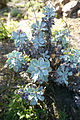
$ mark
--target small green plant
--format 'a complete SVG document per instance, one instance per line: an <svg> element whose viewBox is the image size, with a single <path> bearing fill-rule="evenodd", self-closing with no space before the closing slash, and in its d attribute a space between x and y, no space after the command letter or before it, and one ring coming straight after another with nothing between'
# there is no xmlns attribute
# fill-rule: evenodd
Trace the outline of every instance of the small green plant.
<svg viewBox="0 0 80 120"><path fill-rule="evenodd" d="M0 19L0 40L2 40L8 38L8 32L3 22L4 21Z"/></svg>
<svg viewBox="0 0 80 120"><path fill-rule="evenodd" d="M11 21L8 20L5 27L6 27L6 28L8 32L10 36L14 30L16 33L18 26L18 21L9 20Z"/></svg>
<svg viewBox="0 0 80 120"><path fill-rule="evenodd" d="M22 14L20 9L16 8L13 8L11 11L11 15L12 17L16 17L18 14Z"/></svg>
<svg viewBox="0 0 80 120"><path fill-rule="evenodd" d="M32 7L37 11L39 11L44 5L44 3L42 2L37 1L39 0L33 0L35 1L31 0L29 1L27 1L26 7L28 12L31 11L29 10L33 8Z"/></svg>
<svg viewBox="0 0 80 120"><path fill-rule="evenodd" d="M69 64L71 68L76 68L79 62L80 54L79 50L71 48L72 49L68 48L66 49L62 49L62 53L64 54L60 57L62 60L63 58L67 65L68 64Z"/></svg>
<svg viewBox="0 0 80 120"><path fill-rule="evenodd" d="M61 49L64 48L64 49L68 47L69 43L69 41L67 41L67 37L71 36L70 35L69 33L71 32L66 29L61 29L63 30L56 30L53 35L54 36L51 40L52 42L56 42L57 44L57 48L60 44Z"/></svg>
<svg viewBox="0 0 80 120"><path fill-rule="evenodd" d="M18 13L17 15L17 19L24 18L24 14L22 14Z"/></svg>
<svg viewBox="0 0 80 120"><path fill-rule="evenodd" d="M35 107L31 106L22 99L24 98L21 98L19 94L14 94L11 100L10 101L9 105L7 107L6 111L6 115L5 120L24 120L22 119L29 120L39 120L40 116L41 113L43 116L43 120L46 120L46 111L44 107L42 108L38 105Z"/></svg>
<svg viewBox="0 0 80 120"><path fill-rule="evenodd" d="M8 16L8 13L6 12L3 13L4 16Z"/></svg>
<svg viewBox="0 0 80 120"><path fill-rule="evenodd" d="M66 120L67 116L67 114L63 111L59 111L59 116L60 120Z"/></svg>

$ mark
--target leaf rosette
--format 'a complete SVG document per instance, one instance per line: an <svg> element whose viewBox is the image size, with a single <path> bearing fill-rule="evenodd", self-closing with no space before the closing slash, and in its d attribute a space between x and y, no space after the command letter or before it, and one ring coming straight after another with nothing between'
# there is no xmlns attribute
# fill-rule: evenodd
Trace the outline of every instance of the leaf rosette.
<svg viewBox="0 0 80 120"><path fill-rule="evenodd" d="M25 65L24 58L22 55L22 53L15 50L13 51L12 52L8 54L7 59L8 57L7 64L8 64L10 69L12 69L16 72L18 72L20 68L21 68L24 63Z"/></svg>
<svg viewBox="0 0 80 120"><path fill-rule="evenodd" d="M26 72L31 73L31 78L33 79L33 83L34 82L38 81L41 85L43 82L47 82L48 80L48 76L50 71L51 72L50 64L49 60L44 60L41 56L38 60L36 59L32 59L29 65L28 70L28 71Z"/></svg>
<svg viewBox="0 0 80 120"><path fill-rule="evenodd" d="M64 59L64 60L68 65L68 62L71 68L76 68L79 63L80 65L80 60L79 62L80 58L80 52L76 49L71 49L67 48L66 51L64 48L61 52L64 54L61 56L60 55L60 59Z"/></svg>
<svg viewBox="0 0 80 120"><path fill-rule="evenodd" d="M59 76L56 80L57 83L58 81L58 84L66 84L67 87L68 85L68 76L72 76L72 71L69 71L69 68L64 65L63 65L59 66L59 68L57 70L57 72Z"/></svg>
<svg viewBox="0 0 80 120"><path fill-rule="evenodd" d="M25 101L30 102L30 105L36 105L40 99L40 101L44 101L44 95L43 97L44 91L44 90L42 86L38 87L34 84L29 83L25 86L26 87L18 90L18 94L20 94L20 95Z"/></svg>
<svg viewBox="0 0 80 120"><path fill-rule="evenodd" d="M25 32L23 32L20 30L16 31L18 32L13 31L12 34L12 39L16 40L15 41L15 46L17 47L19 47L23 48L25 44L26 45L28 42L28 38Z"/></svg>

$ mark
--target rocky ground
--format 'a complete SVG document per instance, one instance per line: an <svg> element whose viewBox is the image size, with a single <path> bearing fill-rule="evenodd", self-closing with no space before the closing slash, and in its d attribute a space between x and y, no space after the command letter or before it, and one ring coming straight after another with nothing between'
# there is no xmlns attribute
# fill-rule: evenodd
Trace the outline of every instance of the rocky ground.
<svg viewBox="0 0 80 120"><path fill-rule="evenodd" d="M64 23L64 27L68 25L70 27L68 27L71 32L70 33L72 37L70 40L72 45L73 45L73 47L78 49L79 51L80 49L80 18L66 18L62 20L66 21ZM56 20L59 21L59 19Z"/></svg>
<svg viewBox="0 0 80 120"><path fill-rule="evenodd" d="M67 18L66 20L67 24L68 22L70 27L72 38L72 40L71 41L73 46L78 49L80 50L80 18Z"/></svg>

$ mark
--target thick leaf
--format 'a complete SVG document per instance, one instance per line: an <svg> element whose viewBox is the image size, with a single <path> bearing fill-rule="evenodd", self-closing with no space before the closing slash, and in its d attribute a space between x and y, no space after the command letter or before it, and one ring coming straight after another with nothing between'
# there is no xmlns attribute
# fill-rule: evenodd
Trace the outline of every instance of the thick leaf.
<svg viewBox="0 0 80 120"><path fill-rule="evenodd" d="M38 73L33 75L35 76L32 78L34 83L35 82L39 79L38 78L39 74Z"/></svg>
<svg viewBox="0 0 80 120"><path fill-rule="evenodd" d="M20 118L21 119L25 117L25 115L21 115Z"/></svg>
<svg viewBox="0 0 80 120"><path fill-rule="evenodd" d="M71 76L72 76L72 72L69 72L68 75Z"/></svg>
<svg viewBox="0 0 80 120"><path fill-rule="evenodd" d="M48 70L44 69L46 70L42 70L43 74L46 76L48 76Z"/></svg>
<svg viewBox="0 0 80 120"><path fill-rule="evenodd" d="M28 68L27 72L31 73L32 72L35 70L34 66L32 65L31 64Z"/></svg>
<svg viewBox="0 0 80 120"><path fill-rule="evenodd" d="M31 116L27 114L26 113L26 118L29 118Z"/></svg>
<svg viewBox="0 0 80 120"><path fill-rule="evenodd" d="M42 101L44 101L44 96L37 95L38 99Z"/></svg>
<svg viewBox="0 0 80 120"><path fill-rule="evenodd" d="M30 102L30 105L36 105L37 103L37 99L33 98Z"/></svg>
<svg viewBox="0 0 80 120"><path fill-rule="evenodd" d="M35 65L33 66L38 66L38 61L36 59L32 59L34 60L31 60L31 64Z"/></svg>

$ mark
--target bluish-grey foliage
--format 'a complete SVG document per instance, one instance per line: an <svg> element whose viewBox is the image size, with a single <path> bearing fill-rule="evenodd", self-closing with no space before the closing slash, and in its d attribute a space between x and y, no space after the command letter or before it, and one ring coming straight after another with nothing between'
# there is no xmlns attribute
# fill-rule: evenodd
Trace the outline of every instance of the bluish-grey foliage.
<svg viewBox="0 0 80 120"><path fill-rule="evenodd" d="M23 59L22 53L15 50L13 51L12 52L8 54L7 59L8 57L7 64L8 64L10 69L12 69L16 72L18 72L20 68L21 68L23 64L25 64L24 60Z"/></svg>
<svg viewBox="0 0 80 120"><path fill-rule="evenodd" d="M71 32L66 29L63 30L60 30L55 32L54 36L51 40L52 42L56 41L54 42L59 42L62 46L62 47L66 48L67 47L66 44L70 44L68 43L70 42L65 39L71 36L70 35L69 33Z"/></svg>
<svg viewBox="0 0 80 120"><path fill-rule="evenodd" d="M37 22L33 24L32 27L33 37L32 41L35 48L38 49L40 47L45 46L45 42L46 42L44 38L44 32L43 31L47 30L46 25L46 23L44 22L39 23L39 21L35 21Z"/></svg>
<svg viewBox="0 0 80 120"><path fill-rule="evenodd" d="M33 83L34 82L38 81L40 84L44 82L47 82L48 80L48 76L50 71L51 72L50 64L49 60L44 60L41 56L38 60L36 59L32 59L29 65L28 70L27 72L31 73L31 78L33 79Z"/></svg>
<svg viewBox="0 0 80 120"><path fill-rule="evenodd" d="M51 42L56 42L57 43L57 47L58 49L60 45L61 48L65 48L64 49L68 47L68 44L70 44L70 41L66 41L68 40L66 39L70 37L70 31L69 31L66 29L62 30L60 30L55 32L53 36L54 36L51 40Z"/></svg>
<svg viewBox="0 0 80 120"><path fill-rule="evenodd" d="M47 24L48 32L50 34L51 34L50 31L51 31L50 27L51 28L53 24L54 26L54 19L56 15L54 7L50 7L50 5L47 5L49 6L45 6L43 9L44 18L43 16L42 20ZM50 37L51 36L49 36L49 37Z"/></svg>
<svg viewBox="0 0 80 120"><path fill-rule="evenodd" d="M32 32L34 32L37 36L38 33L42 31L47 30L46 23L44 22L39 23L39 21L35 21L37 22L33 24L32 27Z"/></svg>
<svg viewBox="0 0 80 120"><path fill-rule="evenodd" d="M43 32L39 32L39 34L34 37L32 41L35 48L38 49L40 47L45 46L45 43L44 36Z"/></svg>
<svg viewBox="0 0 80 120"><path fill-rule="evenodd" d="M18 47L23 48L25 44L26 45L28 42L28 38L25 32L23 32L20 30L16 31L18 32L13 31L12 34L12 39L16 40L15 41L15 46Z"/></svg>
<svg viewBox="0 0 80 120"><path fill-rule="evenodd" d="M41 53L42 57L46 60L47 60L51 57L48 55L48 50L43 53Z"/></svg>
<svg viewBox="0 0 80 120"><path fill-rule="evenodd" d="M25 88L21 88L18 90L18 94L20 94L23 99L27 102L30 102L30 105L36 105L40 99L40 101L44 101L44 95L43 97L44 91L44 90L42 86L38 87L34 84L29 83L29 84L26 85Z"/></svg>
<svg viewBox="0 0 80 120"><path fill-rule="evenodd" d="M59 83L57 84L66 84L67 87L68 83L68 76L72 76L72 71L69 71L69 68L64 65L63 65L59 66L59 68L57 70L57 72L59 76L56 81L57 82Z"/></svg>
<svg viewBox="0 0 80 120"><path fill-rule="evenodd" d="M64 60L67 65L68 63L71 68L76 68L77 65L80 64L80 54L79 50L75 49L71 49L67 48L68 49L62 49L62 51L63 55L59 57L61 58L59 59L64 59Z"/></svg>
<svg viewBox="0 0 80 120"><path fill-rule="evenodd" d="M54 7L50 7L49 5L47 6L46 6L42 9L44 10L43 14L45 15L45 19L49 20L49 18L52 18L50 17L55 18L56 15Z"/></svg>

